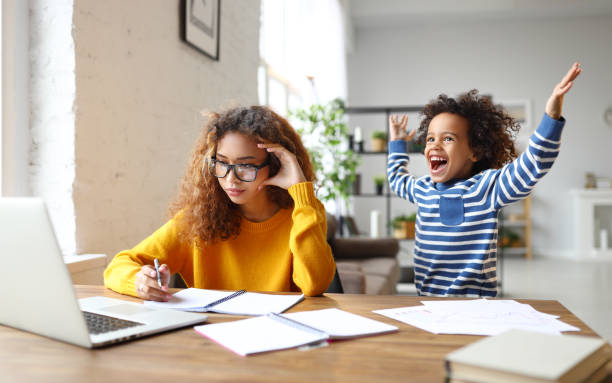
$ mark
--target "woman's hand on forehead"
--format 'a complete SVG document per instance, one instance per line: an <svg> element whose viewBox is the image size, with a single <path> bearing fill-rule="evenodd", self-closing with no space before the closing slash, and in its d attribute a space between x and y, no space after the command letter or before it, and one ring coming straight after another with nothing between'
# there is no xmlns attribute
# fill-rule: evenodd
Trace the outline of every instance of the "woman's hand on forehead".
<svg viewBox="0 0 612 383"><path fill-rule="evenodd" d="M258 148L264 149L279 160L280 164L280 169L276 175L265 180L259 186L259 190L268 185L277 186L286 189L298 183L305 182L306 179L302 170L297 160L296 156L280 144L262 142L257 144Z"/></svg>

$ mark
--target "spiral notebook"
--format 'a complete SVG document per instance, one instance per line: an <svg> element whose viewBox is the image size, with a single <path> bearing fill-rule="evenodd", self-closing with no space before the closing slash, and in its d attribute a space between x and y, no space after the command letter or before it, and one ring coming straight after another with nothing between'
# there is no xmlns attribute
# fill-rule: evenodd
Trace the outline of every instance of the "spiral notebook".
<svg viewBox="0 0 612 383"><path fill-rule="evenodd" d="M281 313L303 300L304 294L270 294L246 292L245 290L231 291L210 290L206 289L189 288L180 291L174 294L171 299L167 302L146 301L144 304L151 307L181 310L183 311L204 312L212 312L236 315L264 315L270 312L277 313Z"/></svg>
<svg viewBox="0 0 612 383"><path fill-rule="evenodd" d="M286 314L278 314L270 313L264 316L229 322L193 327L197 332L206 337L241 356L314 344L333 339L347 339L382 334L397 331L398 327L334 308L328 309L298 312Z"/></svg>

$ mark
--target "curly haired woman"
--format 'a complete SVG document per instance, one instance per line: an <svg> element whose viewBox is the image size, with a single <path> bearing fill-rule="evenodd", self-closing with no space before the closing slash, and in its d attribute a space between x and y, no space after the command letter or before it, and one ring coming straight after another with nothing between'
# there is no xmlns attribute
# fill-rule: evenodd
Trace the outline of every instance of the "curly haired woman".
<svg viewBox="0 0 612 383"><path fill-rule="evenodd" d="M519 126L512 118L474 90L455 99L441 95L423 109L424 118L418 129L420 139L425 141L424 153L430 170L430 175L415 179L407 170L409 159L405 144L412 139L417 131L406 132L407 117L390 116L390 151L387 171L391 189L399 196L418 206L414 255L416 288L420 295L441 296L493 297L497 295L496 261L498 212L503 207L528 196L539 179L549 171L559 151L561 134L565 121L561 114L563 99L582 69L576 62L553 91L546 105L546 112L539 127L532 136L527 150L517 158L513 137Z"/></svg>
<svg viewBox="0 0 612 383"><path fill-rule="evenodd" d="M171 219L159 229L132 249L123 251L116 255L105 271L104 280L107 287L118 292L150 300L167 301L170 297L167 286L172 273L178 272L189 287L231 290L243 289L257 291L300 291L309 296L322 294L331 282L336 269L331 250L326 241L326 216L322 204L316 199L313 188L314 174L308 155L299 137L287 121L266 107L253 106L234 108L219 114L213 113L197 142L177 200L170 208ZM156 278L156 270L151 266L156 258L160 261L161 287Z"/></svg>

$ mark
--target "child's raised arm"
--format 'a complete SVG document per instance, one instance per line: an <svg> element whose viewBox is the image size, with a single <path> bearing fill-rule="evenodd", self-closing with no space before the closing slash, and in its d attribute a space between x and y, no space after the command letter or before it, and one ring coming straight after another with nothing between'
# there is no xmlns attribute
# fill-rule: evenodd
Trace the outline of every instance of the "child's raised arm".
<svg viewBox="0 0 612 383"><path fill-rule="evenodd" d="M575 62L561 81L561 82L556 85L546 105L546 114L553 119L557 120L561 117L563 101L564 96L571 88L576 77L581 73L582 69L579 62Z"/></svg>
<svg viewBox="0 0 612 383"><path fill-rule="evenodd" d="M389 118L389 141L402 140L410 141L414 136L416 132L416 129L412 130L408 135L406 129L408 119L406 115L402 115L398 120L398 115L390 115Z"/></svg>

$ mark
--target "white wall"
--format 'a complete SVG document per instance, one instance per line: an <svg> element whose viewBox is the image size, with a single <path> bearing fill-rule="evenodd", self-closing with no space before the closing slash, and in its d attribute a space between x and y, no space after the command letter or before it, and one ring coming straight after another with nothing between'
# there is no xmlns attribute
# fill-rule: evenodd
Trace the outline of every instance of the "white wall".
<svg viewBox="0 0 612 383"><path fill-rule="evenodd" d="M176 193L195 139L201 130L204 120L199 112L204 109L213 110L235 104L257 104L257 81L259 18L259 1L243 0L225 0L221 2L220 60L215 62L179 39L179 1L157 0L122 1L75 0L73 32L76 58L76 132L75 147L76 175L74 191L78 252L102 252L112 256L119 250L133 246L166 221L166 208Z"/></svg>
<svg viewBox="0 0 612 383"><path fill-rule="evenodd" d="M551 20L442 22L412 23L401 28L381 28L358 29L355 34L354 53L347 58L349 74L349 104L353 106L421 105L443 92L453 96L472 88L494 96L495 101L525 99L531 100L532 119L536 125L543 114L546 101L554 86L575 60L581 61L584 71L567 97L563 114L567 119L561 153L551 172L538 184L533 195L532 211L534 251L536 255L566 256L573 246L572 209L569 189L584 187L584 172L591 171L600 176L612 177L612 165L608 158L609 147L612 140L612 128L605 125L602 112L612 103L612 17L576 17Z"/></svg>

